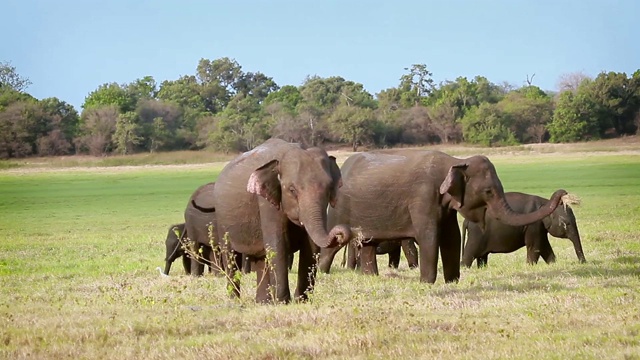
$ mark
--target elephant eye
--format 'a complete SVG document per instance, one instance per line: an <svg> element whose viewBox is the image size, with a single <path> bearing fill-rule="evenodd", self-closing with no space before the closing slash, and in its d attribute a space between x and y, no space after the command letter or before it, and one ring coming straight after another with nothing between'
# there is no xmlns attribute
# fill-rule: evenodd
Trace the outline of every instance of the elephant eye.
<svg viewBox="0 0 640 360"><path fill-rule="evenodd" d="M297 192L294 186L292 184L289 188L289 192L290 191L292 195L297 197Z"/></svg>

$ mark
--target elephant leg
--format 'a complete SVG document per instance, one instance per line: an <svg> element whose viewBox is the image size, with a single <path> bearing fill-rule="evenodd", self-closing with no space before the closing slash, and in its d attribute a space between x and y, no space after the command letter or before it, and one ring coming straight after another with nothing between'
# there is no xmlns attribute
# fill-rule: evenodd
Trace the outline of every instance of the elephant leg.
<svg viewBox="0 0 640 360"><path fill-rule="evenodd" d="M249 274L251 271L252 261L249 256L242 255L242 272L245 274Z"/></svg>
<svg viewBox="0 0 640 360"><path fill-rule="evenodd" d="M419 255L420 281L433 284L436 280L438 261L438 243L437 238L438 232L438 222L439 214L435 211L429 211L429 205L424 205L430 203L433 199L424 199L422 203L417 203L409 209L410 214L416 236L415 239L419 247Z"/></svg>
<svg viewBox="0 0 640 360"><path fill-rule="evenodd" d="M191 275L196 276L202 276L204 272L204 268L205 266L203 262L203 257L199 250L203 248L197 244L191 247L193 252L191 256Z"/></svg>
<svg viewBox="0 0 640 360"><path fill-rule="evenodd" d="M186 275L190 275L191 273L191 259L185 254L183 254L181 259L182 261L183 266Z"/></svg>
<svg viewBox="0 0 640 360"><path fill-rule="evenodd" d="M317 268L316 263L317 256L320 250L314 243L313 245L311 238L301 242L299 253L298 271L297 284L295 292L295 298L300 301L307 301L310 293L312 293L315 285L316 271Z"/></svg>
<svg viewBox="0 0 640 360"><path fill-rule="evenodd" d="M330 269L333 261L334 261L335 256L341 248L341 245L333 248L325 248L321 249L321 252L319 268L321 272L326 273L330 273Z"/></svg>
<svg viewBox="0 0 640 360"><path fill-rule="evenodd" d="M550 244L548 238L545 233L545 238L542 239L540 246L540 255L547 264L550 264L555 262L556 261L556 257Z"/></svg>
<svg viewBox="0 0 640 360"><path fill-rule="evenodd" d="M388 255L389 256L389 260L388 267L396 269L398 269L400 261L401 253L402 248L399 245L398 247L393 249Z"/></svg>
<svg viewBox="0 0 640 360"><path fill-rule="evenodd" d="M461 235L457 220L457 213L452 211L446 217L442 222L441 235L439 240L439 246L443 264L443 270L445 282L458 282L460 275L460 265Z"/></svg>
<svg viewBox="0 0 640 360"><path fill-rule="evenodd" d="M542 238L543 225L541 221L530 225L525 228L525 243L527 251L527 263L532 265L537 263L541 254Z"/></svg>
<svg viewBox="0 0 640 360"><path fill-rule="evenodd" d="M488 263L488 254L486 254L477 258L477 267L480 268L486 267Z"/></svg>
<svg viewBox="0 0 640 360"><path fill-rule="evenodd" d="M417 268L419 264L418 261L418 251L415 244L415 242L412 238L411 240L404 240L401 242L401 246L408 263L409 269Z"/></svg>
<svg viewBox="0 0 640 360"><path fill-rule="evenodd" d="M270 283L269 271L267 263L264 258L254 260L254 267L256 271L257 276L256 297L256 303L270 303L272 300L271 288Z"/></svg>
<svg viewBox="0 0 640 360"><path fill-rule="evenodd" d="M360 250L360 263L363 274L372 275L379 275L376 256L376 244L364 244Z"/></svg>
<svg viewBox="0 0 640 360"><path fill-rule="evenodd" d="M288 279L288 270L287 263L289 248L286 235L285 230L289 221L287 217L266 200L260 196L259 200L260 218L264 245L267 252L268 264L270 280L270 285L276 287L275 293L277 302L285 303L289 303L291 299L290 289Z"/></svg>
<svg viewBox="0 0 640 360"><path fill-rule="evenodd" d="M352 269L350 270L355 270L357 266L357 262L358 254L359 250L355 243L350 242L347 246L347 268Z"/></svg>

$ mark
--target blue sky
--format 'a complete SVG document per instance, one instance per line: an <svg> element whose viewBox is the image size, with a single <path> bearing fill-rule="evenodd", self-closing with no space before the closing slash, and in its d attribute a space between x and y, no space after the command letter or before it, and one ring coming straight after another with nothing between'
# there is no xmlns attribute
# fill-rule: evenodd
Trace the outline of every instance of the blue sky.
<svg viewBox="0 0 640 360"><path fill-rule="evenodd" d="M194 74L199 59L235 58L245 71L261 71L281 85L300 85L306 75L339 76L361 83L373 94L398 84L404 68L416 63L426 63L437 82L462 76L482 75L497 83L504 81L520 86L535 72L533 84L547 90L554 90L560 74L578 71L594 76L603 71L633 72L640 68L640 0L555 0L345 1L273 1L65 0L3 0L0 33L4 35L0 53L0 61L8 61L33 82L27 91L38 98L55 96L72 104L79 110L87 94L105 82L127 83L147 75L153 76L157 82Z"/></svg>

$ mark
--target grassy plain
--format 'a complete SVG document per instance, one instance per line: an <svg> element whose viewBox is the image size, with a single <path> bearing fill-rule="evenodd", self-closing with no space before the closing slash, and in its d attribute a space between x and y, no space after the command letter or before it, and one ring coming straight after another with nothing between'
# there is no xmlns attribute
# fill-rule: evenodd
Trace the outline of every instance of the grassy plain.
<svg viewBox="0 0 640 360"><path fill-rule="evenodd" d="M506 191L522 191L547 197L559 187L581 196L583 204L574 208L579 223L587 264L579 264L568 239L551 239L558 261L551 265L526 266L524 250L511 254L491 256L487 269L463 268L459 284L444 284L440 270L436 285L420 284L418 270L409 270L404 260L399 271L381 267L381 277L368 277L334 266L330 275L319 274L316 291L309 303L278 306L253 304L255 275L244 277L242 300L228 299L224 279L211 276L195 279L183 275L177 261L169 278L160 277L155 268L163 265L164 239L168 225L182 221L182 211L191 192L201 184L215 179L222 165L55 169L60 165L41 165L0 171L0 358L175 359L388 358L495 359L501 358L544 359L640 359L640 152L600 148L575 150L571 146L544 151L516 148L504 153L490 153ZM289 275L293 287L295 274Z"/></svg>

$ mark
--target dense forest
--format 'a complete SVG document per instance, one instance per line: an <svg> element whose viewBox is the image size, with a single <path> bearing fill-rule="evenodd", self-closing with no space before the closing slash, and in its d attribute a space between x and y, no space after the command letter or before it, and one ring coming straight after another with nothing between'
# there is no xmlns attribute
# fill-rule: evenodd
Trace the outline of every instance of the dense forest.
<svg viewBox="0 0 640 360"><path fill-rule="evenodd" d="M276 84L272 78L260 72L245 71L237 61L226 57L214 60L200 59L194 74L157 83L153 77L146 76L125 84L109 83L101 85L87 95L80 111L56 97L38 100L28 93L29 79L20 75L10 62L0 62L0 158L78 154L102 155L209 148L226 152L249 150L271 136L309 145L328 143L344 143L357 150L358 146L381 147L461 142L491 146L548 142L574 142L636 134L640 126L640 69L630 76L624 73L603 72L592 78L579 72L564 75L558 82L558 92L547 92L532 84L534 76L527 76L526 85L518 87L505 83L493 83L481 75L471 79L462 77L436 84L426 64L415 64L406 68L397 85L373 95L366 90L364 85L338 76L328 77L308 76L300 86Z"/></svg>

